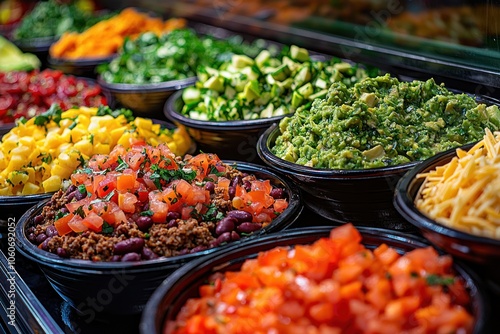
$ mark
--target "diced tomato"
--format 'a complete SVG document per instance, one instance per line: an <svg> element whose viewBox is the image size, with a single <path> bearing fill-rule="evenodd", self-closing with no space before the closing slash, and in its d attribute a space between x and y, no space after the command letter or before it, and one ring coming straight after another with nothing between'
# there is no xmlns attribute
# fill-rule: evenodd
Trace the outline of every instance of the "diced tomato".
<svg viewBox="0 0 500 334"><path fill-rule="evenodd" d="M275 212L281 213L285 211L285 210L288 206L288 201L285 199L277 199L274 201L274 205L273 207Z"/></svg>
<svg viewBox="0 0 500 334"><path fill-rule="evenodd" d="M88 228L96 232L102 232L103 218L99 216L93 212L90 212L89 214L85 216L85 218L80 222Z"/></svg>
<svg viewBox="0 0 500 334"><path fill-rule="evenodd" d="M149 208L153 213L152 217L153 222L158 223L162 223L166 222L166 219L168 212L169 207L168 204L162 201L162 193L158 191L154 191L149 193Z"/></svg>
<svg viewBox="0 0 500 334"><path fill-rule="evenodd" d="M74 185L78 186L78 185L86 183L87 180L89 180L89 176L87 174L83 173L73 173L71 176L71 180Z"/></svg>
<svg viewBox="0 0 500 334"><path fill-rule="evenodd" d="M171 187L167 187L163 192L163 199L168 205L169 211L172 211L179 212L183 204L182 200L180 200L176 191Z"/></svg>
<svg viewBox="0 0 500 334"><path fill-rule="evenodd" d="M126 156L126 162L132 170L137 171L144 162L145 160L145 155L140 152L136 152L132 151L133 152L129 152Z"/></svg>
<svg viewBox="0 0 500 334"><path fill-rule="evenodd" d="M72 219L74 215L70 213L60 218L54 222L54 225L57 230L59 235L63 236L73 231L72 230L67 223Z"/></svg>
<svg viewBox="0 0 500 334"><path fill-rule="evenodd" d="M77 233L83 232L88 230L88 227L82 222L83 218L82 218L78 215L74 215L70 221L69 220L68 225L71 229L73 231Z"/></svg>
<svg viewBox="0 0 500 334"><path fill-rule="evenodd" d="M132 191L133 191L135 187L136 177L134 174L124 174L126 173L119 175L116 180L116 188L119 192Z"/></svg>
<svg viewBox="0 0 500 334"><path fill-rule="evenodd" d="M123 212L133 213L137 210L135 205L136 204L138 200L136 196L134 194L130 193L119 193L118 196L118 204L121 210L125 211Z"/></svg>
<svg viewBox="0 0 500 334"><path fill-rule="evenodd" d="M191 216L194 209L194 208L189 206L187 207L183 207L181 211L181 218L184 220L191 218L193 216Z"/></svg>
<svg viewBox="0 0 500 334"><path fill-rule="evenodd" d="M107 196L116 189L116 179L112 177L107 175L102 178L102 179L97 177L103 175L96 175L95 178L94 184L94 188L96 191L97 196L100 198L104 198ZM112 196L111 201L115 202L116 204L118 195L116 194Z"/></svg>

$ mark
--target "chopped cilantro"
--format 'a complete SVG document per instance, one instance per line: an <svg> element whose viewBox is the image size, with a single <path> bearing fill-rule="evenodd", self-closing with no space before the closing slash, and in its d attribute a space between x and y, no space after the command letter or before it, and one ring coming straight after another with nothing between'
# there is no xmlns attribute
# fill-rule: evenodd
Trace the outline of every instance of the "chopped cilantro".
<svg viewBox="0 0 500 334"><path fill-rule="evenodd" d="M103 201L110 201L111 199L115 194L115 190L112 191L106 195L103 199Z"/></svg>
<svg viewBox="0 0 500 334"><path fill-rule="evenodd" d="M61 107L57 104L53 103L51 106L47 111L35 117L34 122L35 125L40 126L44 126L50 122L51 120L58 124L61 120L62 111Z"/></svg>
<svg viewBox="0 0 500 334"><path fill-rule="evenodd" d="M140 216L151 216L155 213L151 210L145 210L147 211L142 211L140 214Z"/></svg>
<svg viewBox="0 0 500 334"><path fill-rule="evenodd" d="M153 172L150 176L150 178L159 190L162 190L162 182L160 181L165 181L167 184L173 180L181 179L185 180L189 182L196 178L196 171L189 169L174 169L170 170L161 168L156 164L151 165L151 169Z"/></svg>
<svg viewBox="0 0 500 334"><path fill-rule="evenodd" d="M104 220L102 227L102 234L112 234L114 232L114 228L109 224L105 221Z"/></svg>
<svg viewBox="0 0 500 334"><path fill-rule="evenodd" d="M118 165L115 169L116 171L121 172L130 167L129 166L119 155L118 160Z"/></svg>
<svg viewBox="0 0 500 334"><path fill-rule="evenodd" d="M209 174L214 174L218 176L221 176L225 174L223 172L219 172L217 168L215 167L217 166L211 166L211 168Z"/></svg>
<svg viewBox="0 0 500 334"><path fill-rule="evenodd" d="M87 190L85 185L83 184L82 184L78 186L78 189L81 194L87 194Z"/></svg>
<svg viewBox="0 0 500 334"><path fill-rule="evenodd" d="M94 134L90 134L89 139L89 141L92 145L94 142Z"/></svg>
<svg viewBox="0 0 500 334"><path fill-rule="evenodd" d="M437 285L448 286L454 283L454 278L452 277L444 277L434 274L430 274L426 276L426 281L428 285L433 286Z"/></svg>
<svg viewBox="0 0 500 334"><path fill-rule="evenodd" d="M105 106L101 105L99 107L96 115L99 116L110 115L115 118L120 117L118 116L123 115L125 117L128 122L133 122L134 118L132 111L127 109L122 109L112 110L109 106Z"/></svg>
<svg viewBox="0 0 500 334"><path fill-rule="evenodd" d="M83 206L79 206L73 213L73 214L78 215L82 218L86 217L85 216L84 209L83 211Z"/></svg>
<svg viewBox="0 0 500 334"><path fill-rule="evenodd" d="M63 217L69 214L69 212L58 211L57 214L56 214L54 219L55 221L58 220Z"/></svg>

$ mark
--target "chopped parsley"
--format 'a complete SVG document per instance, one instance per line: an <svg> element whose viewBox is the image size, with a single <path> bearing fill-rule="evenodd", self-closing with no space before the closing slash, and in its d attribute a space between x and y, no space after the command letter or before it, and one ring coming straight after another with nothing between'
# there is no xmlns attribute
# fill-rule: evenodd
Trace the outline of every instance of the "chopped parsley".
<svg viewBox="0 0 500 334"><path fill-rule="evenodd" d="M154 212L151 210L145 210L147 211L142 211L140 214L140 216L153 216Z"/></svg>
<svg viewBox="0 0 500 334"><path fill-rule="evenodd" d="M196 177L196 171L189 169L174 169L170 170L161 168L156 164L151 165L151 169L153 172L150 176L150 178L158 189L161 190L163 189L162 182L163 181L167 183L171 182L173 180L182 179L188 181L193 181Z"/></svg>
<svg viewBox="0 0 500 334"><path fill-rule="evenodd" d="M85 213L83 209L83 206L79 206L73 213L74 215L78 215L82 218L86 217L85 216Z"/></svg>
<svg viewBox="0 0 500 334"><path fill-rule="evenodd" d="M83 184L82 184L78 186L78 191L82 194L87 194L87 190L85 185Z"/></svg>
<svg viewBox="0 0 500 334"><path fill-rule="evenodd" d="M56 215L55 216L54 220L56 221L65 216L69 214L69 212L58 211Z"/></svg>
<svg viewBox="0 0 500 334"><path fill-rule="evenodd" d="M105 106L101 105L99 107L96 115L99 116L111 115L112 117L116 118L122 115L125 117L128 122L133 122L134 118L132 111L128 109L123 109L112 110L109 106Z"/></svg>
<svg viewBox="0 0 500 334"><path fill-rule="evenodd" d="M121 172L130 167L129 166L119 155L118 160L118 165L115 169L116 171Z"/></svg>
<svg viewBox="0 0 500 334"><path fill-rule="evenodd" d="M34 122L35 125L40 126L44 126L48 124L51 120L58 124L61 120L62 116L62 111L61 107L57 104L53 103L51 106L47 111L35 117Z"/></svg>
<svg viewBox="0 0 500 334"><path fill-rule="evenodd" d="M105 221L104 220L102 227L102 234L111 234L115 231L114 230L113 226L112 226Z"/></svg>

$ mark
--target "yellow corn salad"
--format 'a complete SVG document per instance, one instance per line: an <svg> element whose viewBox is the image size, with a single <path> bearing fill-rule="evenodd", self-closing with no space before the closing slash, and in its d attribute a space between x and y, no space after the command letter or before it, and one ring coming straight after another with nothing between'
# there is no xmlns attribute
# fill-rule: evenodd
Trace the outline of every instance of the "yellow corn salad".
<svg viewBox="0 0 500 334"><path fill-rule="evenodd" d="M80 107L62 112L60 120L49 119L42 125L37 125L36 118L32 118L24 123L20 122L4 136L0 144L0 195L25 195L52 192L61 189L63 181L68 179L75 169L94 154L108 154L117 145L130 146L135 142L143 140L150 144L155 146L160 143L167 143L170 149L177 155L185 155L191 146L191 140L185 128L179 127L172 131L162 130L160 124L155 124L149 119L138 117L129 122L125 116L121 114L115 118L110 115L97 116L97 108Z"/></svg>

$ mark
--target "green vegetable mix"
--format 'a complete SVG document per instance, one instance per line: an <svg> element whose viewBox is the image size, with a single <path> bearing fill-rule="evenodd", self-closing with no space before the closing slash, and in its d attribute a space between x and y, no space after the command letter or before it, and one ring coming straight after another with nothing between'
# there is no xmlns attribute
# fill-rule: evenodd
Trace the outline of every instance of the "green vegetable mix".
<svg viewBox="0 0 500 334"><path fill-rule="evenodd" d="M193 31L189 29L178 29L164 35L158 36L151 32L145 33L134 40L127 38L124 43L118 56L109 63L103 64L97 69L104 81L111 83L138 84L163 82L183 79L196 76L196 71L199 65L207 65L216 66L225 60L230 59L232 54L246 54L253 57L263 48L262 41L258 40L252 44L244 43L238 35L225 40L219 40L212 37L205 37L199 36Z"/></svg>
<svg viewBox="0 0 500 334"><path fill-rule="evenodd" d="M299 164L319 168L342 169L361 169L396 165L412 161L423 160L443 151L482 139L486 127L495 130L500 129L500 111L496 105L489 106L478 104L474 98L465 94L455 94L433 80L406 82L401 82L387 74L374 78L367 78L349 88L342 82L335 82L330 88L326 97L315 101L311 107L298 110L295 114L280 121L279 128L281 133L277 138L271 150L277 157Z"/></svg>
<svg viewBox="0 0 500 334"><path fill-rule="evenodd" d="M274 56L268 50L264 50L254 58L241 55L235 55L218 67L199 67L197 86L186 88L183 92L183 100L185 104L181 112L193 119L216 121L221 121L266 118L288 114L293 112L300 108L308 108L315 99L326 96L328 89L332 83L338 81L350 86L365 77L378 74L378 69L369 72L360 67L344 62L337 58L333 58L325 62L313 60L306 49L294 46L282 50L280 56Z"/></svg>
<svg viewBox="0 0 500 334"><path fill-rule="evenodd" d="M65 32L70 31L81 32L97 23L101 20L108 18L115 14L97 15L81 9L73 2L67 4L52 0L47 1L42 1L38 2L31 12L23 18L18 28L14 31L13 35L16 40L49 37L59 37Z"/></svg>

